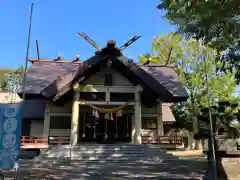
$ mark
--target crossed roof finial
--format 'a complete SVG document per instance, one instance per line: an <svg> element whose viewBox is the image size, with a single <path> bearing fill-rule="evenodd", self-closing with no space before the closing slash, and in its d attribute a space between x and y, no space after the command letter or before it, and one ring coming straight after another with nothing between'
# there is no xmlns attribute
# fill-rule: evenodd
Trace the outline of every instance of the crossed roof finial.
<svg viewBox="0 0 240 180"><path fill-rule="evenodd" d="M84 33L82 32L78 32L78 34L86 40L94 47L98 50L96 51L101 51L102 49L97 43ZM121 46L120 45L120 49L121 51L128 47L142 36L135 36L133 37ZM113 41L115 45L116 43L117 42L113 40L109 40L108 43L109 44L113 44Z"/></svg>

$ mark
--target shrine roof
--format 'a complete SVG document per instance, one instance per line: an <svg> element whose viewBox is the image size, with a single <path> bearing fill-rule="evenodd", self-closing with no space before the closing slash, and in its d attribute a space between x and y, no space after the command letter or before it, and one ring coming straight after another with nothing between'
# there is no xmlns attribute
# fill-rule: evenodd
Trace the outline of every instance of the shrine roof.
<svg viewBox="0 0 240 180"><path fill-rule="evenodd" d="M139 65L134 62L122 54L122 52L117 48L108 46L100 51L96 51L95 55L84 61L80 61L78 57L75 61L65 61L58 57L58 59L53 59L49 61L43 58L38 60L32 58L27 59L33 63L28 69L26 76L26 84L25 89L27 95L41 95L46 98L55 101L72 89L73 84L77 82L81 83L84 79L88 78L97 72L102 68L108 66L108 62L111 61L111 68L117 71L134 84L139 85L150 94L153 94L156 99L159 99L163 102L178 102L187 100L188 94L182 83L180 81L177 74L172 67L157 65ZM21 94L22 90L18 93Z"/></svg>

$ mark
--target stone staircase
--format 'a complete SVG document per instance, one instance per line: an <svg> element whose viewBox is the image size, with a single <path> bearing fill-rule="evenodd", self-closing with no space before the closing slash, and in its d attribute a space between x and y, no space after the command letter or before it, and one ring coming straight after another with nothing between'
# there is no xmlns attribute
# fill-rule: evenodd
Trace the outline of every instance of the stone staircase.
<svg viewBox="0 0 240 180"><path fill-rule="evenodd" d="M64 171L67 169L74 171L78 171L79 178L86 179L90 179L94 177L98 177L101 179L106 179L110 177L126 179L162 179L175 178L182 179L191 179L195 178L199 179L204 173L205 169L200 168L206 165L205 161L191 160L180 160L179 158L167 153L167 151L162 149L157 145L144 145L122 144L84 144L72 148L70 152L70 146L53 147L50 149L43 151L40 156L35 159L39 161L52 161L55 167L62 167ZM78 169L82 169L80 174Z"/></svg>
<svg viewBox="0 0 240 180"><path fill-rule="evenodd" d="M31 179L61 179L76 180L74 179L83 180L105 180L112 179L110 180L145 179L167 179L190 179L194 180L201 179L204 175L207 163L203 160L193 159L195 160L179 159L179 158L167 153L167 151L162 149L157 145L144 145L122 144L83 144L71 149L71 152L69 146L52 147L41 152L41 154L33 160L23 161L21 165L22 178L27 177ZM31 172L27 169L31 166Z"/></svg>
<svg viewBox="0 0 240 180"><path fill-rule="evenodd" d="M35 159L54 159L59 158L57 159L74 160L78 160L84 162L108 162L125 163L130 161L133 162L143 163L149 159L157 161L159 159L177 160L178 158L167 153L167 151L162 149L157 145L144 145L122 144L105 144L101 145L97 144L83 144L85 145L76 146L71 148L67 144L66 146L52 147L48 149L42 151L40 156Z"/></svg>

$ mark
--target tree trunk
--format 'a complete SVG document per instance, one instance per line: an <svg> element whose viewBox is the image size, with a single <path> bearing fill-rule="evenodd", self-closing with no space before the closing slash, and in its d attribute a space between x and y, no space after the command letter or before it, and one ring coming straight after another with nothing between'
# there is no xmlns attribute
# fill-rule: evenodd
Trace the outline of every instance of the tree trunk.
<svg viewBox="0 0 240 180"><path fill-rule="evenodd" d="M193 117L194 115L193 120L193 132L194 134L198 133L198 128L199 130L198 125L198 121L196 117L195 116L194 114ZM201 141L197 140L193 140L194 142L193 141L194 147L194 149L197 150L201 149Z"/></svg>
<svg viewBox="0 0 240 180"><path fill-rule="evenodd" d="M188 148L186 149L191 150L195 149L193 147L194 142L193 135L195 135L191 132L188 132Z"/></svg>
<svg viewBox="0 0 240 180"><path fill-rule="evenodd" d="M193 122L192 120L193 129L193 133L195 134L199 132L199 125L197 117L197 113L196 111L195 104L196 103L192 102L192 118ZM203 146L202 148L202 144L200 140L193 140L194 142L193 141L194 145L194 149L197 150L202 150Z"/></svg>
<svg viewBox="0 0 240 180"><path fill-rule="evenodd" d="M240 131L239 129L237 133L236 143L237 147L237 150L240 150Z"/></svg>

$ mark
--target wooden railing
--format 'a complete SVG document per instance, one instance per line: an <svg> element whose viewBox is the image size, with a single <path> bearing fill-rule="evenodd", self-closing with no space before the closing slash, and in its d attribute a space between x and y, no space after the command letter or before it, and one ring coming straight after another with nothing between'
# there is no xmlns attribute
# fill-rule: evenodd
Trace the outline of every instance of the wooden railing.
<svg viewBox="0 0 240 180"><path fill-rule="evenodd" d="M165 144L169 145L173 144L174 145L182 145L183 143L183 139L185 139L181 136L158 136L158 137L154 139L154 138L151 137L153 136L142 136L142 143L145 144L163 144L167 145Z"/></svg>
<svg viewBox="0 0 240 180"><path fill-rule="evenodd" d="M33 149L37 148L35 149L47 148L48 146L48 137L40 136L42 137L34 136L22 136L21 139L21 148L26 149Z"/></svg>
<svg viewBox="0 0 240 180"><path fill-rule="evenodd" d="M50 145L61 145L70 144L70 137L68 136L51 136L47 137L41 136L22 136L21 139L21 148L26 149L43 148L47 148L49 144Z"/></svg>
<svg viewBox="0 0 240 180"><path fill-rule="evenodd" d="M21 139L21 144L22 148L45 148L49 146L47 145L63 145L70 144L70 136L51 136L47 137L39 136L40 137L34 136L22 136ZM184 137L180 136L160 136L154 139L150 136L142 136L142 143L145 144L156 144L175 145L182 145L184 140Z"/></svg>
<svg viewBox="0 0 240 180"><path fill-rule="evenodd" d="M48 137L40 136L41 137L35 136L22 136L21 138L21 142L22 146L24 144L46 144L44 143L48 144Z"/></svg>
<svg viewBox="0 0 240 180"><path fill-rule="evenodd" d="M41 136L22 136L21 139L21 143L22 145L27 144L56 144L54 145L59 144L69 144L70 142L70 136L51 136L47 137Z"/></svg>

